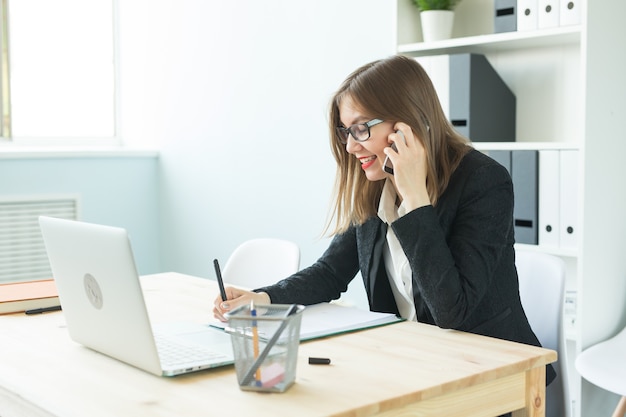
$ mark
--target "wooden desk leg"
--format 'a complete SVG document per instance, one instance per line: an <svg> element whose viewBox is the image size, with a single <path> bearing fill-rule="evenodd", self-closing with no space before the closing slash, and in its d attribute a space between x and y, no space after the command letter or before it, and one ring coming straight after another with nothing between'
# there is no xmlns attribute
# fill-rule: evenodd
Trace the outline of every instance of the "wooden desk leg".
<svg viewBox="0 0 626 417"><path fill-rule="evenodd" d="M624 417L625 414L626 416L626 396L625 396L620 399L620 400L613 414L613 417Z"/></svg>
<svg viewBox="0 0 626 417"><path fill-rule="evenodd" d="M526 372L526 386L525 390L526 400L526 408L521 410L514 411L512 414L513 417L545 417L545 367L537 367Z"/></svg>

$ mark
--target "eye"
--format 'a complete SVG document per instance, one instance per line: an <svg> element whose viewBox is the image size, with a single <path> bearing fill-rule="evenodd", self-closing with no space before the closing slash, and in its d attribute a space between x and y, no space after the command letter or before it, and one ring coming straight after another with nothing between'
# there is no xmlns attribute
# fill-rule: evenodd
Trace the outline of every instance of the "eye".
<svg viewBox="0 0 626 417"><path fill-rule="evenodd" d="M368 127L364 124L357 124L359 125L354 125L350 128L356 137L356 139L363 139L367 138L368 134Z"/></svg>
<svg viewBox="0 0 626 417"><path fill-rule="evenodd" d="M344 127L340 126L336 128L336 129L340 137L341 138L345 140L346 139L347 139L349 133L347 129Z"/></svg>

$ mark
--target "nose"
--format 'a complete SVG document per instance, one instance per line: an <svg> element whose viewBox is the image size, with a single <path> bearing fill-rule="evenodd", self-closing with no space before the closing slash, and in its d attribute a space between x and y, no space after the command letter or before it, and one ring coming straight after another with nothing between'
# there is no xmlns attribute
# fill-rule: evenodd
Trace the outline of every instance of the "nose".
<svg viewBox="0 0 626 417"><path fill-rule="evenodd" d="M362 146L360 142L356 141L352 136L353 135L349 134L347 139L346 146L346 150L347 152L352 154L361 149Z"/></svg>

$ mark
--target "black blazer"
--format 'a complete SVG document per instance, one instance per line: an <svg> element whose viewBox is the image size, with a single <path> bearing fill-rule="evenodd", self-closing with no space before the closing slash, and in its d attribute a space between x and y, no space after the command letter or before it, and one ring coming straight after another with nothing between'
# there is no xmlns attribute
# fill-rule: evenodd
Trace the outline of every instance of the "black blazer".
<svg viewBox="0 0 626 417"><path fill-rule="evenodd" d="M506 169L479 151L471 150L462 160L436 206L421 207L402 216L391 225L409 261L413 275L413 295L418 321L434 325L540 346L539 341L531 329L521 304L515 261L513 217L513 188L511 178ZM352 227L343 234L335 236L321 258L311 266L271 286L257 289L268 293L273 303L299 303L307 305L339 298L360 269L371 310L398 313L382 258L382 250L387 226L375 215L363 224ZM547 375L548 382L554 378L554 371L550 365Z"/></svg>

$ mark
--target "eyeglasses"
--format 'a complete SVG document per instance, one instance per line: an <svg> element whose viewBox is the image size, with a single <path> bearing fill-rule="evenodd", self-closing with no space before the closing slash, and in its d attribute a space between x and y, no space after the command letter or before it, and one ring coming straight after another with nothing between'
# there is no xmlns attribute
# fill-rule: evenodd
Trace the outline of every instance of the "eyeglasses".
<svg viewBox="0 0 626 417"><path fill-rule="evenodd" d="M373 119L365 123L353 125L347 128L339 126L336 128L339 135L340 141L343 144L347 144L348 138L350 134L356 141L360 142L364 142L370 138L370 128L378 124L383 123L383 120L377 119Z"/></svg>

